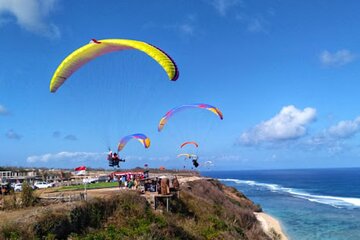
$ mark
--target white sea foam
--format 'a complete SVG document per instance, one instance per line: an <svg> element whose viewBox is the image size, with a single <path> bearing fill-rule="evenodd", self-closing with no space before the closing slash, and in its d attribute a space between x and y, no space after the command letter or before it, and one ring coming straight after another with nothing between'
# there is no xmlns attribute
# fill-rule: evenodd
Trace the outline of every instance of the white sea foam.
<svg viewBox="0 0 360 240"><path fill-rule="evenodd" d="M360 208L360 198L343 197L335 196L317 195L308 193L299 189L283 187L283 186L276 184L263 183L250 180L230 179L218 179L222 181L234 182L238 184L244 184L252 186L260 187L271 191L290 195L294 197L301 198L313 202L330 205L334 207L341 208L341 207Z"/></svg>

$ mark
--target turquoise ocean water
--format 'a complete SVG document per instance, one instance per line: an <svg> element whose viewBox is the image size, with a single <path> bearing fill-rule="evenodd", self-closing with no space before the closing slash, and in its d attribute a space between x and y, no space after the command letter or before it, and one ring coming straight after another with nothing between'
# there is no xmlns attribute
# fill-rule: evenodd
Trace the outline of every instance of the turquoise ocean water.
<svg viewBox="0 0 360 240"><path fill-rule="evenodd" d="M202 172L203 175L219 179L226 185L235 187L256 203L260 204L264 211L277 218L281 223L287 235L292 239L307 240L360 240L360 168L353 168L351 169L317 169L295 170L273 170L239 171L214 171Z"/></svg>

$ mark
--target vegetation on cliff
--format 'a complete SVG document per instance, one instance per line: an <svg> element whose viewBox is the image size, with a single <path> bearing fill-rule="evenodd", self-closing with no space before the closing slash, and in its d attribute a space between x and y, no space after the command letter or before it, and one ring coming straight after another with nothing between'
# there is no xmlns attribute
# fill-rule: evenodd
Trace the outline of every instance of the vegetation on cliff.
<svg viewBox="0 0 360 240"><path fill-rule="evenodd" d="M271 239L263 231L253 212L262 210L237 190L225 186L214 180L199 180L182 184L179 198L171 198L169 212L163 211L154 211L146 199L136 192L128 191L122 191L111 197L95 199L91 201L79 203L69 209L65 208L61 211L57 208L35 216L33 221L23 224L10 223L3 225L0 234L1 239L105 239L229 239Z"/></svg>

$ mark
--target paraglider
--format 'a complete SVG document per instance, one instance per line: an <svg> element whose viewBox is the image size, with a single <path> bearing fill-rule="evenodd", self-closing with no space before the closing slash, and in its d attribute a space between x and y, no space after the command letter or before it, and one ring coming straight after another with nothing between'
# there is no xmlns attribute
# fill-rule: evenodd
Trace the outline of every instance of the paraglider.
<svg viewBox="0 0 360 240"><path fill-rule="evenodd" d="M134 134L123 137L120 141L118 145L118 152L120 152L131 139L137 139L145 148L149 148L150 146L150 140L146 135L139 133L135 134Z"/></svg>
<svg viewBox="0 0 360 240"><path fill-rule="evenodd" d="M120 168L119 162L125 162L125 160L120 158L119 157L117 153L114 153L110 150L112 149L109 149L109 153L108 154L107 159L109 162L109 166L112 167L116 167Z"/></svg>
<svg viewBox="0 0 360 240"><path fill-rule="evenodd" d="M145 148L149 148L150 146L150 140L146 135L138 133L139 134L134 134L123 137L120 141L118 145L118 152L120 152L126 145L131 139L137 139ZM122 159L118 157L118 153L112 153L111 149L109 149L108 158L107 158L109 162L109 166L114 167L120 167L119 164L119 162L125 162L125 159Z"/></svg>
<svg viewBox="0 0 360 240"><path fill-rule="evenodd" d="M177 158L184 156L186 158L184 159L188 159L192 160L192 162L196 169L199 165L198 160L198 156L194 154L190 154L184 153L186 154L181 154L177 155Z"/></svg>
<svg viewBox="0 0 360 240"><path fill-rule="evenodd" d="M206 161L201 164L201 165L209 169L209 168L214 166L214 163L211 161Z"/></svg>
<svg viewBox="0 0 360 240"><path fill-rule="evenodd" d="M175 114L183 110L187 109L196 108L205 109L210 111L217 115L222 121L223 119L223 115L221 111L217 108L208 104L190 104L186 105L182 105L174 108L167 112L162 118L159 123L158 128L159 133L163 128L169 119Z"/></svg>
<svg viewBox="0 0 360 240"><path fill-rule="evenodd" d="M206 166L208 165L211 166L213 165L213 162L211 161L206 161L202 164Z"/></svg>
<svg viewBox="0 0 360 240"><path fill-rule="evenodd" d="M197 161L198 160L198 156L194 154L179 154L178 157L181 156L185 156L190 159L192 160L193 165L197 168L199 165ZM180 148L182 148L187 145L193 145L197 148L198 148L198 144L196 142L192 141L188 142L184 142L183 144L181 144Z"/></svg>
<svg viewBox="0 0 360 240"><path fill-rule="evenodd" d="M192 162L195 168L197 168L199 166L199 162L198 164L197 159L192 159Z"/></svg>
<svg viewBox="0 0 360 240"><path fill-rule="evenodd" d="M176 81L180 75L176 64L168 54L156 47L147 43L140 41L124 39L110 39L98 40L92 39L89 43L81 47L73 52L64 59L55 71L50 83L50 92L56 92L59 87L75 72L80 68L98 57L112 52L130 49L134 49L143 52L155 60L165 71L171 81Z"/></svg>
<svg viewBox="0 0 360 240"><path fill-rule="evenodd" d="M195 146L197 149L199 147L198 143L197 143L193 141L188 141L190 142L185 142L181 144L180 148L182 148L187 145L191 144Z"/></svg>
<svg viewBox="0 0 360 240"><path fill-rule="evenodd" d="M190 159L194 158L198 158L197 155L185 153L181 154L179 154L178 153L177 158L184 156L186 158Z"/></svg>

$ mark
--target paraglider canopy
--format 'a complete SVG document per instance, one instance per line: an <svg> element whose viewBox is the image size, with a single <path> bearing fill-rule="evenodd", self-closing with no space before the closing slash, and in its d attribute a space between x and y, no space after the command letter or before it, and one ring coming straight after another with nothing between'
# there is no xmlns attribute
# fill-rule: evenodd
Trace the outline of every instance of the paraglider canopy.
<svg viewBox="0 0 360 240"><path fill-rule="evenodd" d="M193 141L188 141L190 142L184 142L183 145L182 143L180 147L182 148L187 145L191 144L198 148L199 147L198 143L197 143Z"/></svg>
<svg viewBox="0 0 360 240"><path fill-rule="evenodd" d="M190 159L196 159L197 161L198 157L198 156L194 154L182 153L184 154L179 154L178 153L177 158L182 157L184 157Z"/></svg>
<svg viewBox="0 0 360 240"><path fill-rule="evenodd" d="M175 114L183 110L194 108L196 108L205 109L210 111L217 115L222 121L223 119L223 115L221 111L217 108L211 105L207 104L189 104L185 105L182 105L174 108L168 111L162 118L159 123L158 128L159 133L163 128L169 119L170 118Z"/></svg>
<svg viewBox="0 0 360 240"><path fill-rule="evenodd" d="M50 92L56 92L59 87L75 72L80 68L97 57L113 52L129 49L133 49L141 51L145 53L156 61L166 72L170 80L176 81L179 75L178 69L175 63L170 56L160 49L147 43L140 41L125 39L111 39L97 40L93 39L89 43L81 47L73 52L64 59L55 71L50 83Z"/></svg>
<svg viewBox="0 0 360 240"><path fill-rule="evenodd" d="M149 148L150 146L150 140L146 135L139 133L135 134L134 134L123 137L120 141L118 145L118 151L121 151L125 146L131 139L137 139L145 148Z"/></svg>

